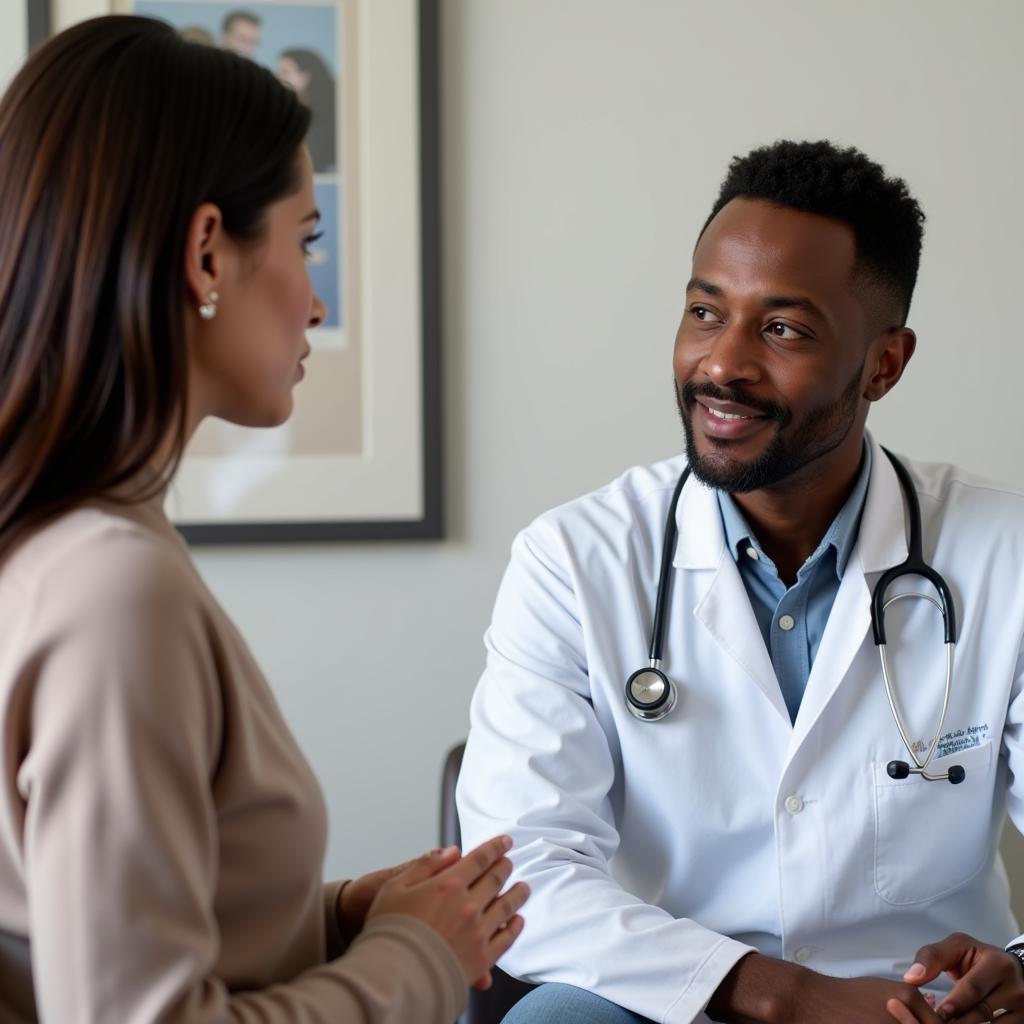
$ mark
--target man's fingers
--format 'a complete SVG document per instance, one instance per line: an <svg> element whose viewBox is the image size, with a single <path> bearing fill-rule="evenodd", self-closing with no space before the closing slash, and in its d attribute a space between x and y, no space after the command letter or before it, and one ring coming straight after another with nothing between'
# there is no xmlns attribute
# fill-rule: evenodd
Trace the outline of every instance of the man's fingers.
<svg viewBox="0 0 1024 1024"><path fill-rule="evenodd" d="M904 981L917 986L928 983L946 971L960 972L963 965L964 958L968 956L973 948L973 944L969 937L955 933L939 941L920 948L915 957L915 962L904 975Z"/></svg>
<svg viewBox="0 0 1024 1024"><path fill-rule="evenodd" d="M918 952L915 963L904 973L903 980L916 986L929 983L941 974L945 969L936 958L927 956L923 950Z"/></svg>
<svg viewBox="0 0 1024 1024"><path fill-rule="evenodd" d="M886 1004L886 1009L893 1018L900 1024L920 1024L914 1013L901 1001L895 998L890 998Z"/></svg>
<svg viewBox="0 0 1024 1024"><path fill-rule="evenodd" d="M962 1017L973 1011L988 1013L988 1016L975 1017L976 1020L991 1020L991 1010L1002 1008L996 992L1003 980L1000 973L998 962L982 960L958 980L952 989L939 1005L938 1012L943 1021Z"/></svg>

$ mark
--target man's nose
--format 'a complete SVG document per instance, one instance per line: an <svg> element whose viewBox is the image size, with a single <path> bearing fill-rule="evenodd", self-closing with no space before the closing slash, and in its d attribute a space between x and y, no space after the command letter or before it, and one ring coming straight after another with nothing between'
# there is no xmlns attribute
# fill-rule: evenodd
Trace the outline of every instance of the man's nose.
<svg viewBox="0 0 1024 1024"><path fill-rule="evenodd" d="M715 335L707 352L701 362L701 370L711 381L720 386L743 383L748 384L757 382L762 375L758 359L764 342L754 325L737 320L723 326Z"/></svg>

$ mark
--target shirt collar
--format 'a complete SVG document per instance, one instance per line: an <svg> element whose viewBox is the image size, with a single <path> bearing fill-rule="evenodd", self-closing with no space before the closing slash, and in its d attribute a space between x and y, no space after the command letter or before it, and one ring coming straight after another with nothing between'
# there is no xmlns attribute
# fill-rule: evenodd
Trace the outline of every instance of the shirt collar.
<svg viewBox="0 0 1024 1024"><path fill-rule="evenodd" d="M800 573L815 563L831 548L835 550L835 566L838 579L842 580L849 557L856 541L871 474L873 456L871 446L865 438L860 469L854 488L817 547L801 568ZM721 514L726 543L736 561L749 560L748 548L754 548L758 561L774 568L773 564L764 552L735 501L727 492L717 490L716 494Z"/></svg>

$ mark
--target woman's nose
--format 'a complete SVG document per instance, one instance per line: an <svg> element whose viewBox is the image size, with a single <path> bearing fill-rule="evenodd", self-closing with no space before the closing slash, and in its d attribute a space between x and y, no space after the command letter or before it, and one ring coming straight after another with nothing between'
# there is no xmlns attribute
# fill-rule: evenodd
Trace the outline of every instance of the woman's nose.
<svg viewBox="0 0 1024 1024"><path fill-rule="evenodd" d="M309 323L309 327L315 327L324 322L327 316L327 308L324 302L316 292L314 292Z"/></svg>

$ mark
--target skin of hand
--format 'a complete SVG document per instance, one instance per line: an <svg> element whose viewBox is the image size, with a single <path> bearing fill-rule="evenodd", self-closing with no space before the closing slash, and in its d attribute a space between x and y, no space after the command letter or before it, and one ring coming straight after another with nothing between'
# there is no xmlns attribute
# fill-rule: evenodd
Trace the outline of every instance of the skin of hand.
<svg viewBox="0 0 1024 1024"><path fill-rule="evenodd" d="M522 932L524 920L517 912L527 900L530 888L523 882L502 891L513 869L505 855L513 844L508 836L497 836L461 857L457 847L450 847L437 854L426 854L382 883L366 915L366 921L379 914L399 913L416 917L435 931L448 943L462 966L467 982L482 990L492 985L490 970Z"/></svg>
<svg viewBox="0 0 1024 1024"><path fill-rule="evenodd" d="M916 1024L943 1024L915 985L870 977L846 979L827 977L800 966L752 953L740 960L726 977L708 1005L707 1014L715 1020L731 1021L735 1024L822 1024L893 1024L888 1006L894 999L905 1009L910 1007Z"/></svg>
<svg viewBox="0 0 1024 1024"><path fill-rule="evenodd" d="M927 984L944 972L956 983L936 1009L940 1019L965 1024L978 1024L992 1019L992 1014L1000 1010L1008 1011L996 1017L1001 1024L1017 1024L1024 1019L1024 973L1018 960L999 947L993 946L962 933L955 933L938 942L924 947L917 952L914 964L903 977L906 981L916 986ZM894 1003L889 1008L891 1016L902 1024L916 1024L918 1018L910 1012L907 1005Z"/></svg>
<svg viewBox="0 0 1024 1024"><path fill-rule="evenodd" d="M345 883L338 894L336 913L339 927L346 943L350 943L363 928L367 913L382 885L390 879L413 866L416 860L411 860L395 866L379 869ZM437 858L442 854L442 849L435 849L423 855L426 858Z"/></svg>

